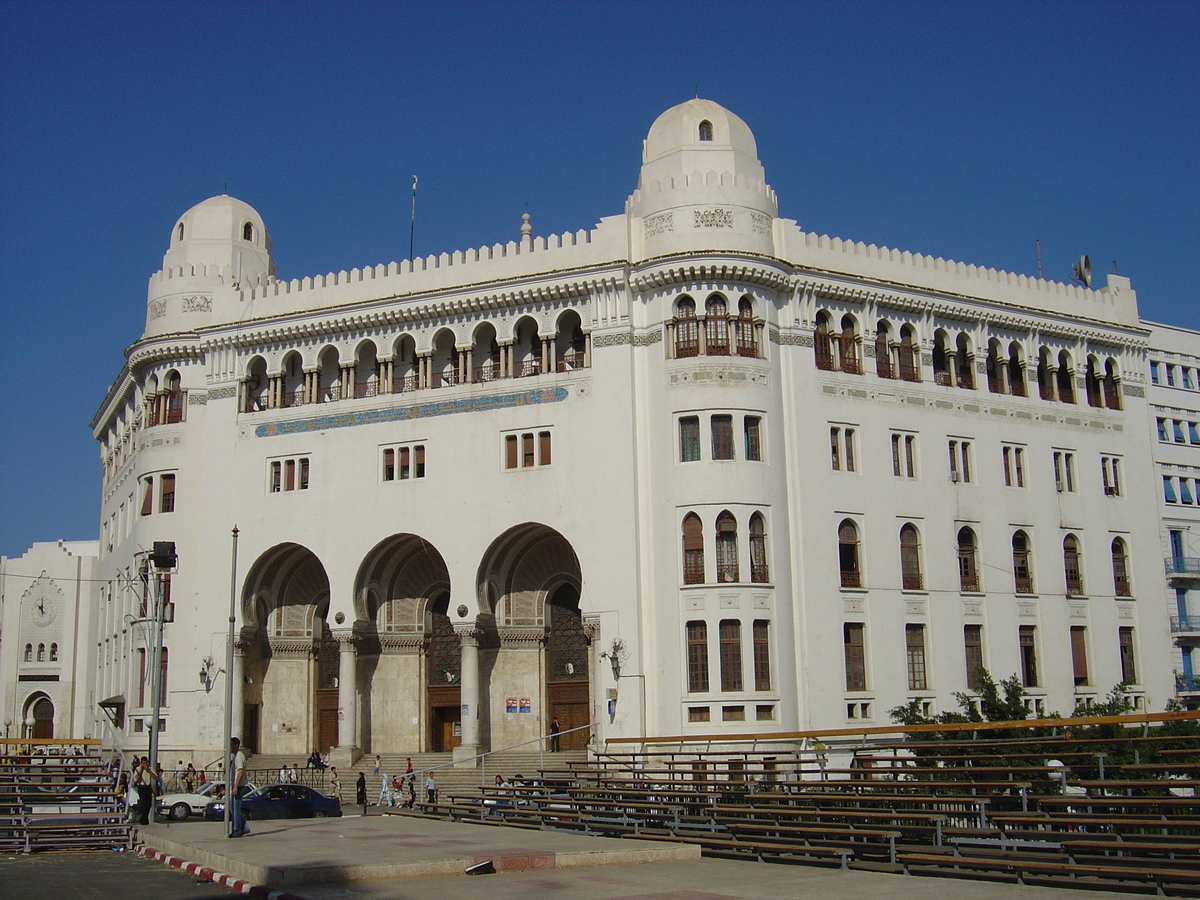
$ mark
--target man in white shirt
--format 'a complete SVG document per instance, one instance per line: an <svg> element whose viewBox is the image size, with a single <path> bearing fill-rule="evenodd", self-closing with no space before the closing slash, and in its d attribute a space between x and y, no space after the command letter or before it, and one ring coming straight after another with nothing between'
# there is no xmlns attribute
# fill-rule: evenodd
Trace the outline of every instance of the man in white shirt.
<svg viewBox="0 0 1200 900"><path fill-rule="evenodd" d="M229 789L227 795L230 811L230 823L231 831L228 837L240 837L249 833L242 811L242 800L241 795L245 780L245 756L240 750L240 741L236 737L231 739L230 763L228 770L231 776Z"/></svg>
<svg viewBox="0 0 1200 900"><path fill-rule="evenodd" d="M393 806L392 800L391 787L387 774L380 769L381 787L379 797L377 801L377 806Z"/></svg>

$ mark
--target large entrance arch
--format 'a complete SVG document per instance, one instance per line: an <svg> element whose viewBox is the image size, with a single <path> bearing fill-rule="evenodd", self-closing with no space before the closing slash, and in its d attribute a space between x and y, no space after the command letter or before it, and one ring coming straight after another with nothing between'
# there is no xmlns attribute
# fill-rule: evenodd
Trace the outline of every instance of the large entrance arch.
<svg viewBox="0 0 1200 900"><path fill-rule="evenodd" d="M449 617L450 577L444 560L433 544L414 534L397 534L384 539L367 554L359 571L355 590L359 681L363 694L360 739L363 749L408 752L452 750L461 738L460 696L461 650Z"/></svg>
<svg viewBox="0 0 1200 900"><path fill-rule="evenodd" d="M323 565L311 551L299 544L281 544L263 553L249 571L243 590L241 643L245 654L244 670L246 679L242 723L242 740L252 749L262 753L305 754L315 745L324 750L336 744L338 679L337 647L325 621L329 603L329 581Z"/></svg>
<svg viewBox="0 0 1200 900"><path fill-rule="evenodd" d="M564 535L540 523L525 523L509 530L495 540L484 557L479 572L479 594L491 616L482 620L483 632L480 649L481 686L481 710L491 711L487 729L493 749L548 735L551 719L558 717L561 730L588 724L592 706L590 648L595 632L594 624L585 620L580 609L582 578L577 556ZM562 737L562 749L585 746L590 736L586 730Z"/></svg>
<svg viewBox="0 0 1200 900"><path fill-rule="evenodd" d="M54 723L55 711L53 701L46 694L39 694L29 698L26 704L25 720L28 738L35 740L49 740L54 738Z"/></svg>

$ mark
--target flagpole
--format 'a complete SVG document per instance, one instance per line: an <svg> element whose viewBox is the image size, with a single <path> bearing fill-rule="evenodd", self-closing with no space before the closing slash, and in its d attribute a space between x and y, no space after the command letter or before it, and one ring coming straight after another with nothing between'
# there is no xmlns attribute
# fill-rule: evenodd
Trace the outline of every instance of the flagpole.
<svg viewBox="0 0 1200 900"><path fill-rule="evenodd" d="M411 214L410 221L410 240L409 257L410 263L413 258L415 226L415 208L418 180L417 176L413 175L412 180Z"/></svg>

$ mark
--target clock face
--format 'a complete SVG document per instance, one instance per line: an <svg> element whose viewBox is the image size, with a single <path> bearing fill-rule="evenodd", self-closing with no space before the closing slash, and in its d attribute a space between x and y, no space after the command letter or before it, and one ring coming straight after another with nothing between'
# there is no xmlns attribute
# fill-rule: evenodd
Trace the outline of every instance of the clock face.
<svg viewBox="0 0 1200 900"><path fill-rule="evenodd" d="M57 611L53 599L44 594L40 594L32 599L32 613L34 624L41 626L47 626L54 620Z"/></svg>

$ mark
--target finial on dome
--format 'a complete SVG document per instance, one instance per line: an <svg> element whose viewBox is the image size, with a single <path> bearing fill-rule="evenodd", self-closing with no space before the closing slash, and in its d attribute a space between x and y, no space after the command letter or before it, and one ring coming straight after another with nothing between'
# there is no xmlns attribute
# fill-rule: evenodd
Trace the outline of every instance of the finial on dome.
<svg viewBox="0 0 1200 900"><path fill-rule="evenodd" d="M520 230L522 240L531 239L532 227L530 223L531 217L527 210L522 214L522 223Z"/></svg>

